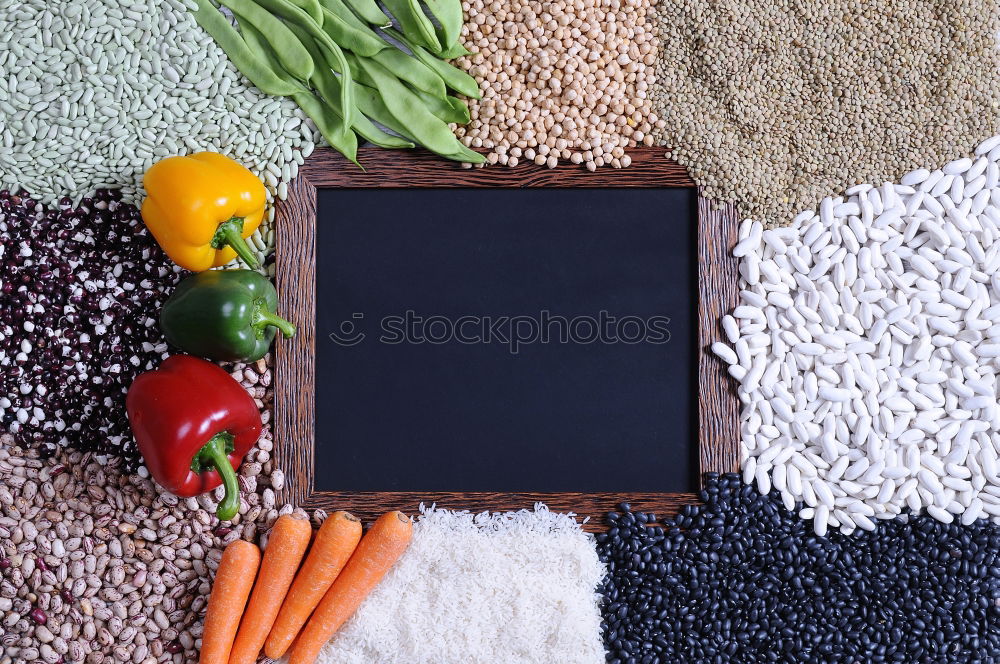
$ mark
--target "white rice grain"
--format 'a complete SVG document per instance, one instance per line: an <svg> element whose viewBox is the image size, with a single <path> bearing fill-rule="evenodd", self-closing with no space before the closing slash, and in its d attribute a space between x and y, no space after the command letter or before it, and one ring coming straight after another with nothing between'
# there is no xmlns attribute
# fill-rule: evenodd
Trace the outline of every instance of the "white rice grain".
<svg viewBox="0 0 1000 664"><path fill-rule="evenodd" d="M551 513L541 504L535 510L498 514L423 509L414 527L414 538L408 550L333 640L323 650L316 664L529 664L602 664L605 660L601 636L598 586L605 575L591 536L583 532L572 515Z"/></svg>

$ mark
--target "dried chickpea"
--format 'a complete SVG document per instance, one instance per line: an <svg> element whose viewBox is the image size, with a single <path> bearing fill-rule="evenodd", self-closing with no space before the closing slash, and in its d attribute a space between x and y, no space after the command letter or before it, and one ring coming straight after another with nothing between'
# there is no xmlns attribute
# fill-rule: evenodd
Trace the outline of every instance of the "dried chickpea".
<svg viewBox="0 0 1000 664"><path fill-rule="evenodd" d="M489 162L515 166L520 158L554 168L561 158L594 170L601 165L626 166L632 161L623 159L626 148L644 144L659 120L653 113L651 96L658 43L651 0L558 0L554 2L469 0L462 3L468 20L462 31L465 45L477 53L458 60L457 64L482 80L483 99L469 104L473 122L456 130L459 137L491 149Z"/></svg>

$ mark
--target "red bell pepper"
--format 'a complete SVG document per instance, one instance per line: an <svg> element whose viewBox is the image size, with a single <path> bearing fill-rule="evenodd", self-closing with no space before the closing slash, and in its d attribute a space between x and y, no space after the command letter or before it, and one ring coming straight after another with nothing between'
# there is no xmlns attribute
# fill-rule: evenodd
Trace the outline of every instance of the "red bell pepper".
<svg viewBox="0 0 1000 664"><path fill-rule="evenodd" d="M180 497L191 497L213 490L221 484L225 485L225 495L216 512L220 520L228 521L237 515L239 504L239 490L236 472L244 456L257 441L263 428L260 413L252 397L223 369L207 361L189 355L174 355L165 360L158 369L143 373L134 380L126 396L126 409L134 437L152 477L167 490Z"/></svg>

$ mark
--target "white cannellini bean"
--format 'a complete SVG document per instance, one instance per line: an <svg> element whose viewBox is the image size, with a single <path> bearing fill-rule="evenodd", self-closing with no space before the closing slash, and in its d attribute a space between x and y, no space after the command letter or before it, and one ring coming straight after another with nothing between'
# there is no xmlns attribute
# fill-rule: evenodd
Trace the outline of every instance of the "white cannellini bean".
<svg viewBox="0 0 1000 664"><path fill-rule="evenodd" d="M820 505L815 508L815 511L813 516L814 524L814 531L817 536L822 537L826 536L830 516L828 505Z"/></svg>
<svg viewBox="0 0 1000 664"><path fill-rule="evenodd" d="M738 363L738 358L734 350L727 345L720 342L715 342L711 348L714 353L729 365L733 365Z"/></svg>
<svg viewBox="0 0 1000 664"><path fill-rule="evenodd" d="M711 346L739 380L744 422L757 422L743 433L744 479L764 491L777 488L785 505L804 503L818 533L831 528L871 530L876 518L892 518L907 509L924 510L943 522L1000 517L1000 414L996 376L1000 369L1000 156L999 135L980 144L975 158L960 158L937 169L918 169L902 177L899 184L854 185L841 197L822 198L818 210L800 212L790 227L766 230L749 220L742 224L734 254L741 258L741 302L721 323L727 342Z"/></svg>

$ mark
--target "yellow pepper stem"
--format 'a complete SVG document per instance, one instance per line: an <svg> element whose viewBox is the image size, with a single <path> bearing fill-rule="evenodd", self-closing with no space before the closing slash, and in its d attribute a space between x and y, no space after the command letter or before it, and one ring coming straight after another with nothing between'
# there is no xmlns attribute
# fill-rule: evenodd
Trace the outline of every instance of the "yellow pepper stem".
<svg viewBox="0 0 1000 664"><path fill-rule="evenodd" d="M260 263L256 256L249 247L242 236L243 226L243 218L234 217L220 224L211 242L211 246L216 249L220 249L228 245L250 268L255 269L260 268Z"/></svg>

